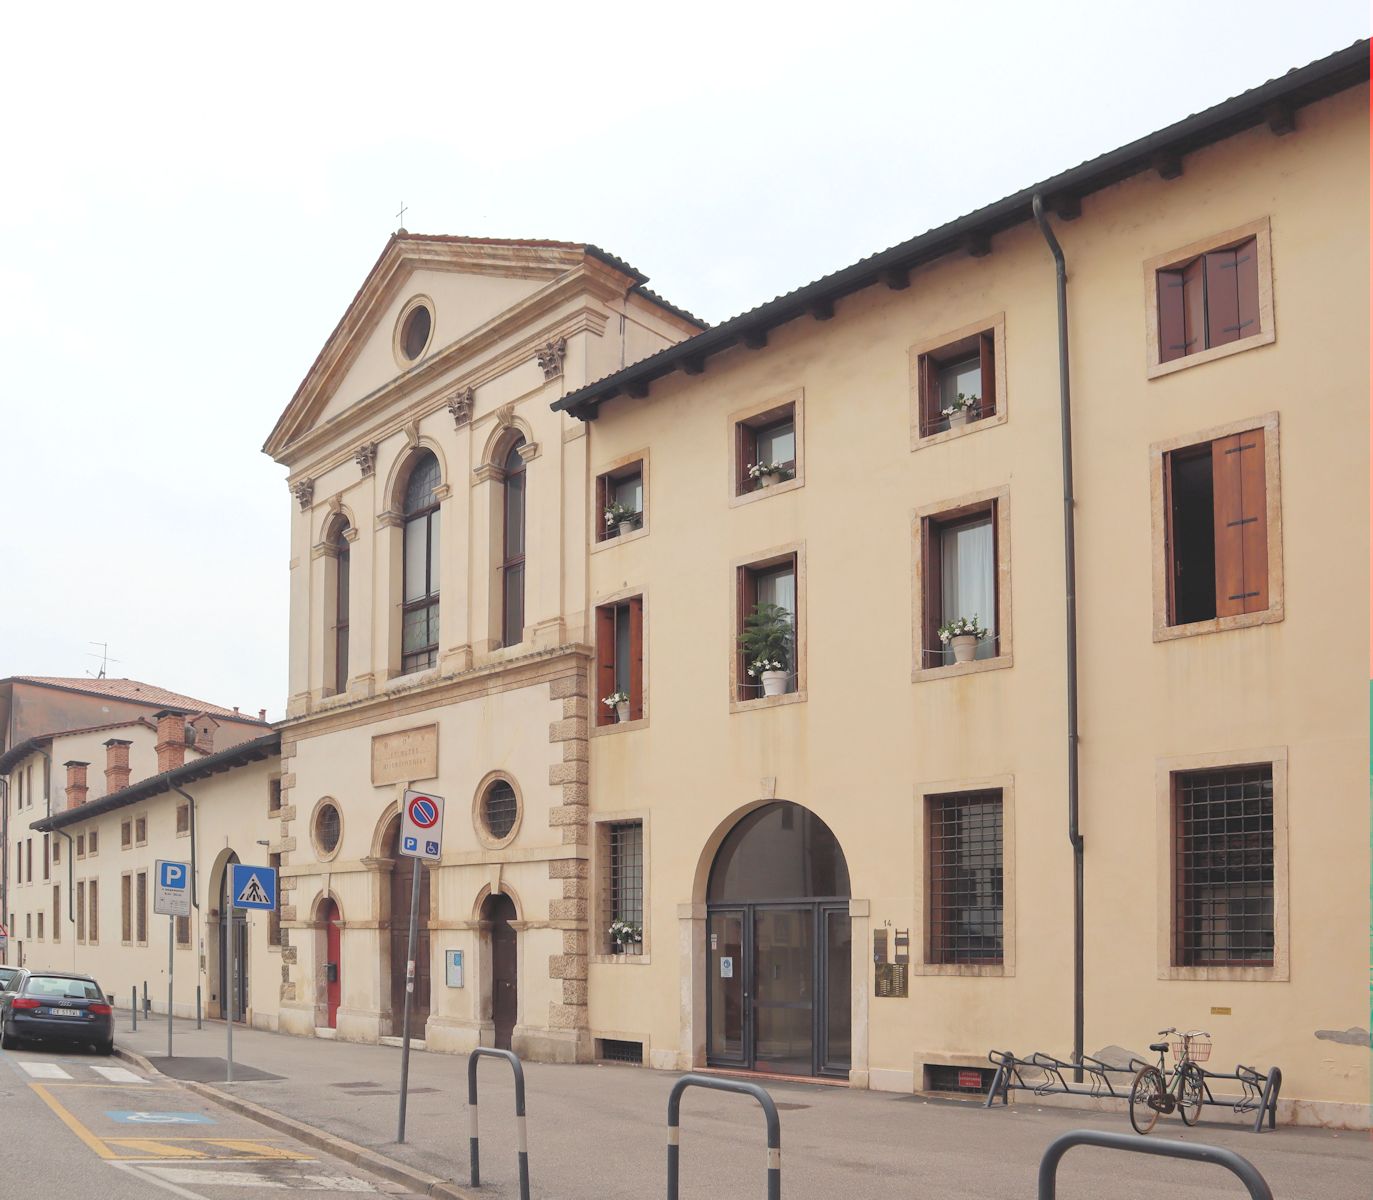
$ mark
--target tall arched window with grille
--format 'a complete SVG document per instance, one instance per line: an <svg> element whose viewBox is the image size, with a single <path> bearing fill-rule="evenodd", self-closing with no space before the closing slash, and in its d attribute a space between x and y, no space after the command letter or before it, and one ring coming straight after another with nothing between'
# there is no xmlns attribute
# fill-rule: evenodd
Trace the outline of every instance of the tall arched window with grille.
<svg viewBox="0 0 1373 1200"><path fill-rule="evenodd" d="M332 605L333 611L332 631L334 652L332 687L335 695L347 691L349 672L350 552L349 523L341 517L333 530L329 542L335 565Z"/></svg>
<svg viewBox="0 0 1373 1200"><path fill-rule="evenodd" d="M526 464L519 451L525 444L524 438L519 436L512 444L504 461L502 561L502 644L506 646L518 645L523 639L524 614L526 529Z"/></svg>
<svg viewBox="0 0 1373 1200"><path fill-rule="evenodd" d="M434 493L441 483L439 463L431 452L423 451L416 456L411 466L404 493L402 643L402 674L424 669L436 665L439 634L439 605L440 523L439 502Z"/></svg>

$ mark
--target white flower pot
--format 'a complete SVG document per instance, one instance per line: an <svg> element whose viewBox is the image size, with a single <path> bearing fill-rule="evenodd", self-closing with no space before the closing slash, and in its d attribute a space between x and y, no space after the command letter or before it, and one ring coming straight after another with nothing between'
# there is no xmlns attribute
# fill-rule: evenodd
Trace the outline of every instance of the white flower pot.
<svg viewBox="0 0 1373 1200"><path fill-rule="evenodd" d="M950 429L963 428L967 422L969 414L968 409L959 409L952 413L948 418Z"/></svg>
<svg viewBox="0 0 1373 1200"><path fill-rule="evenodd" d="M633 520L622 521L618 525L618 533L619 537L624 538L634 531L634 524Z"/></svg>
<svg viewBox="0 0 1373 1200"><path fill-rule="evenodd" d="M787 694L788 673L784 671L765 671L761 674L764 696L771 697Z"/></svg>
<svg viewBox="0 0 1373 1200"><path fill-rule="evenodd" d="M616 704L615 709L617 721L621 723L626 722L630 720L630 704L627 700Z"/></svg>
<svg viewBox="0 0 1373 1200"><path fill-rule="evenodd" d="M768 488L777 483L782 482L782 476L777 473L763 473L759 478L760 487L764 488Z"/></svg>
<svg viewBox="0 0 1373 1200"><path fill-rule="evenodd" d="M978 639L970 634L956 635L949 641L953 650L955 663L965 663L974 661L976 653Z"/></svg>

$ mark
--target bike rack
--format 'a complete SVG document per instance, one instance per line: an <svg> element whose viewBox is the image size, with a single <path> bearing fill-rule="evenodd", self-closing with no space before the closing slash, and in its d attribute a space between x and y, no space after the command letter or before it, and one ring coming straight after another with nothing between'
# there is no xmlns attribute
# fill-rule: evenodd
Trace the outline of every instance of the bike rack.
<svg viewBox="0 0 1373 1200"><path fill-rule="evenodd" d="M667 1115L667 1200L679 1200L680 1107L682 1094L689 1086L753 1096L760 1103L765 1114L767 1130L767 1200L781 1200L781 1166L780 1121L775 1103L767 1091L753 1083L688 1073L677 1081L670 1092Z"/></svg>
<svg viewBox="0 0 1373 1200"><path fill-rule="evenodd" d="M1091 1130L1079 1130L1066 1133L1052 1142L1041 1159L1038 1175L1038 1200L1055 1200L1057 1172L1060 1161L1069 1149L1081 1145L1209 1163L1223 1167L1239 1178L1246 1188L1252 1200L1273 1200L1273 1193L1264 1177L1253 1164L1233 1151L1209 1145L1143 1139L1125 1134Z"/></svg>
<svg viewBox="0 0 1373 1200"><path fill-rule="evenodd" d="M519 1058L511 1051L485 1047L479 1047L470 1052L467 1065L469 1125L470 1183L473 1188L481 1186L479 1158L477 1069L479 1057L490 1057L504 1060L510 1063L514 1074L515 1086L515 1112L517 1128L517 1152L520 1200L530 1200L530 1190L527 1139L524 1072Z"/></svg>

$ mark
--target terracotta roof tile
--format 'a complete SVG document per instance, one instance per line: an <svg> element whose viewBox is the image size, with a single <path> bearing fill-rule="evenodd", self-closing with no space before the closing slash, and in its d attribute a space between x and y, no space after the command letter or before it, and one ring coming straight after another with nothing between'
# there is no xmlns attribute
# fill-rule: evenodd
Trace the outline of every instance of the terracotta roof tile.
<svg viewBox="0 0 1373 1200"><path fill-rule="evenodd" d="M248 724L264 726L268 724L252 716L139 681L125 678L53 677L15 676L14 681L56 688L164 708L184 710L193 715L203 713Z"/></svg>

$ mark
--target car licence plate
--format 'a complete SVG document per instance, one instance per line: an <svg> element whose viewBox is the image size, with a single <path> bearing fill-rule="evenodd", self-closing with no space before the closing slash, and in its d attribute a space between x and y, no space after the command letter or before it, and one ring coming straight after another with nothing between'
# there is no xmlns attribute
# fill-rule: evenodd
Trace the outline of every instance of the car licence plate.
<svg viewBox="0 0 1373 1200"><path fill-rule="evenodd" d="M78 1017L82 1015L82 1010L74 1008L53 1007L48 1010L49 1015L60 1017Z"/></svg>

